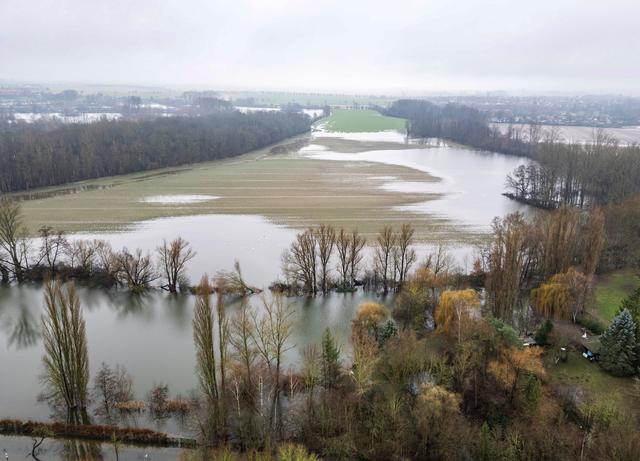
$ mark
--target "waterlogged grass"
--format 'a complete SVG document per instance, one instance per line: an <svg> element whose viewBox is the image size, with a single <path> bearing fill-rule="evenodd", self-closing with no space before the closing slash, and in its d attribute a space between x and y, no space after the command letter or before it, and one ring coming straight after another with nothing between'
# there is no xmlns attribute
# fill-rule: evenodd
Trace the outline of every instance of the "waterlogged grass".
<svg viewBox="0 0 640 461"><path fill-rule="evenodd" d="M596 314L603 320L609 322L613 319L617 312L623 299L632 293L640 284L640 279L633 270L625 269L608 274L599 278L596 284L595 292L596 302Z"/></svg>
<svg viewBox="0 0 640 461"><path fill-rule="evenodd" d="M417 182L437 180L426 173L400 166L363 162L340 162L305 158L295 153L296 149L284 149L274 154L267 149L229 160L205 163L177 169L156 171L83 182L84 190L58 195L50 188L48 196L23 202L26 223L33 234L44 224L70 232L96 232L126 230L130 224L139 221L165 217L210 214L262 215L272 222L298 229L323 223L351 229L356 228L368 236L373 236L383 225L410 222L416 227L416 237L421 240L465 240L477 237L456 229L446 219L403 211L399 207L438 198L424 193L405 193L383 190L380 186L391 177L397 180ZM213 196L214 200L198 201L145 200L157 196Z"/></svg>
<svg viewBox="0 0 640 461"><path fill-rule="evenodd" d="M326 131L335 132L375 132L392 130L405 131L405 119L385 116L378 112L373 110L356 110L338 109L332 111L331 116L322 121L324 127Z"/></svg>

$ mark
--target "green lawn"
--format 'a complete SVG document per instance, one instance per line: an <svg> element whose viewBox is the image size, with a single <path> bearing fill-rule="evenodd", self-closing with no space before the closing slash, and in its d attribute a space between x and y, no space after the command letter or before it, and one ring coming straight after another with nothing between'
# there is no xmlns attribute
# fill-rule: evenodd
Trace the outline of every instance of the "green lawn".
<svg viewBox="0 0 640 461"><path fill-rule="evenodd" d="M375 132L391 130L405 131L405 119L385 116L374 110L356 110L338 109L332 111L331 117L321 122L327 131L340 132Z"/></svg>
<svg viewBox="0 0 640 461"><path fill-rule="evenodd" d="M630 410L637 414L638 406L634 399L634 381L630 378L621 378L610 375L603 371L597 363L590 362L581 356L579 352L571 350L566 363L554 364L550 353L545 359L545 364L550 376L552 383L577 389L584 392L581 396L581 400L588 400L612 397L618 402L621 410Z"/></svg>
<svg viewBox="0 0 640 461"><path fill-rule="evenodd" d="M595 291L597 315L603 320L607 321L611 321L619 309L621 301L640 285L640 280L633 270L626 269L618 271L599 277L597 281Z"/></svg>

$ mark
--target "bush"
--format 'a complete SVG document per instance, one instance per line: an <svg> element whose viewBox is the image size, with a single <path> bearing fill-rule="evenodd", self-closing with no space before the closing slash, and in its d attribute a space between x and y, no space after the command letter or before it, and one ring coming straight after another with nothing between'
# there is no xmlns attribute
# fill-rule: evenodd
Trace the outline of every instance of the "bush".
<svg viewBox="0 0 640 461"><path fill-rule="evenodd" d="M598 335L602 334L606 330L606 326L598 320L588 315L582 315L577 318L577 323L583 327L590 331L594 334Z"/></svg>
<svg viewBox="0 0 640 461"><path fill-rule="evenodd" d="M547 319L540 327L533 338L538 345L543 346L548 344L548 339L549 335L553 329L553 323Z"/></svg>

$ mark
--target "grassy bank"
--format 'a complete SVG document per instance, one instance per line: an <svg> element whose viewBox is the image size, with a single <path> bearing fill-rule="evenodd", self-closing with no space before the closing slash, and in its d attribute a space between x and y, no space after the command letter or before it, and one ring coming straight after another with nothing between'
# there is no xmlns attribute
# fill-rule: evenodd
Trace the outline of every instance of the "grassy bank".
<svg viewBox="0 0 640 461"><path fill-rule="evenodd" d="M640 279L634 270L628 269L624 269L607 274L599 277L597 281L595 290L596 306L596 314L599 318L608 323L613 319L617 312L623 299L632 293L640 284Z"/></svg>
<svg viewBox="0 0 640 461"><path fill-rule="evenodd" d="M37 438L41 437L62 438L70 438L94 441L109 442L116 440L121 443L136 445L150 445L170 447L192 447L196 445L195 439L172 437L165 433L141 428L129 428L107 425L75 425L63 423L50 423L4 419L0 421L0 434L9 435L31 436Z"/></svg>
<svg viewBox="0 0 640 461"><path fill-rule="evenodd" d="M323 120L323 125L327 131L340 132L375 132L391 130L405 131L405 119L385 116L374 110L354 110L338 109L332 111L331 116Z"/></svg>

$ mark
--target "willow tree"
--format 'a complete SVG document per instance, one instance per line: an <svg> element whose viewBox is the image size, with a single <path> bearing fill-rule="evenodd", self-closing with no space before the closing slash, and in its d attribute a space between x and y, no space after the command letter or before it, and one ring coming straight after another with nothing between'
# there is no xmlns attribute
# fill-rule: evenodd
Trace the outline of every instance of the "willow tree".
<svg viewBox="0 0 640 461"><path fill-rule="evenodd" d="M528 276L527 272L530 268L530 248L528 244L531 230L521 213L508 214L503 220L496 218L493 224L493 241L490 248L489 257L489 271L487 277L487 290L492 305L493 313L496 317L511 322L514 308L519 301L522 287Z"/></svg>
<svg viewBox="0 0 640 461"><path fill-rule="evenodd" d="M547 214L538 214L535 227L539 233L541 253L542 272L545 277L550 277L554 274L565 272L576 262L577 250L579 239L579 235L581 220L580 212L573 208L568 207L564 207Z"/></svg>
<svg viewBox="0 0 640 461"><path fill-rule="evenodd" d="M567 272L554 275L550 281L531 291L531 298L533 306L536 310L547 318L571 320L575 323L579 315L583 313L590 299L592 291L592 281L591 277L584 274L571 267Z"/></svg>
<svg viewBox="0 0 640 461"><path fill-rule="evenodd" d="M479 316L480 310L480 301L477 292L472 289L464 289L466 290L445 291L441 296L435 311L435 320L438 330L455 336L459 342L463 339L464 331L463 331L472 319Z"/></svg>
<svg viewBox="0 0 640 461"><path fill-rule="evenodd" d="M85 322L83 316L81 306L73 284L64 285L59 281L54 282L48 281L45 286L45 312L42 317L43 329L43 342L45 353L43 357L44 369L44 382L47 387L48 397L51 402L63 404L66 409L68 422L74 424L85 424L89 422L87 413L89 373L88 353Z"/></svg>

